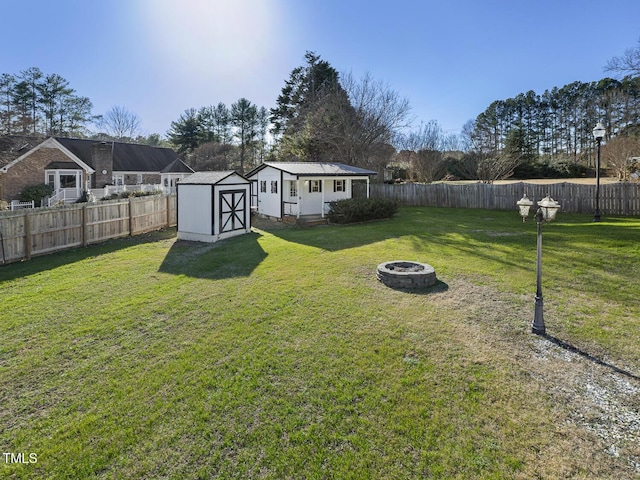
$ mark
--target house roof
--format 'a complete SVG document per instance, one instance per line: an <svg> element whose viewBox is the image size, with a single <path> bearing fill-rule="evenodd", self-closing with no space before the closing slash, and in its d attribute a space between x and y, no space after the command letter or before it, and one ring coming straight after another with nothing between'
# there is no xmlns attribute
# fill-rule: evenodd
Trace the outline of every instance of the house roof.
<svg viewBox="0 0 640 480"><path fill-rule="evenodd" d="M123 143L122 142L103 142L113 144L113 171L144 172L159 172L178 158L176 152L168 148L154 147L148 145ZM93 168L92 159L92 145L99 142L95 140L62 138L56 137L57 141L79 158Z"/></svg>
<svg viewBox="0 0 640 480"><path fill-rule="evenodd" d="M83 169L88 166L90 170L94 168L92 157L92 145L101 142L94 140L57 137L51 137L47 139L40 137L12 135L0 136L0 168L6 167L14 162L35 148L41 145L49 147L55 146L56 142L74 157L73 160L82 162ZM138 144L130 144L118 142L103 142L113 145L113 171L120 172L159 172L172 163L178 158L177 154L171 149Z"/></svg>
<svg viewBox="0 0 640 480"><path fill-rule="evenodd" d="M78 165L74 162L52 162L46 166L45 169L50 170L69 169L71 170L78 169Z"/></svg>
<svg viewBox="0 0 640 480"><path fill-rule="evenodd" d="M185 179L179 182L180 185L189 184L200 184L198 185L207 184L212 185L220 182L230 176L235 174L247 182L249 181L242 175L238 174L234 171L217 171L215 172L197 172L191 175Z"/></svg>
<svg viewBox="0 0 640 480"><path fill-rule="evenodd" d="M361 168L340 163L294 162L265 162L248 173L247 177L251 176L263 169L267 167L272 167L293 175L304 176L368 176L377 175L377 172Z"/></svg>
<svg viewBox="0 0 640 480"><path fill-rule="evenodd" d="M184 163L181 159L178 158L161 170L160 173L194 173L195 171L190 167Z"/></svg>
<svg viewBox="0 0 640 480"><path fill-rule="evenodd" d="M0 168L4 167L42 142L45 139L39 137L16 135L0 135Z"/></svg>

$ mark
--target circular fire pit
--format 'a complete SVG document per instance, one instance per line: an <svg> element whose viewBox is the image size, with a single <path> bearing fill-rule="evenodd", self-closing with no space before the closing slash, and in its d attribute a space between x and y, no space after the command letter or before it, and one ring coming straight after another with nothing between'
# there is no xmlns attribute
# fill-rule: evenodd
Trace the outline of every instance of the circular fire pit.
<svg viewBox="0 0 640 480"><path fill-rule="evenodd" d="M388 287L400 289L423 289L431 286L435 284L437 280L434 268L427 264L402 260L386 262L379 264L377 268L377 278Z"/></svg>

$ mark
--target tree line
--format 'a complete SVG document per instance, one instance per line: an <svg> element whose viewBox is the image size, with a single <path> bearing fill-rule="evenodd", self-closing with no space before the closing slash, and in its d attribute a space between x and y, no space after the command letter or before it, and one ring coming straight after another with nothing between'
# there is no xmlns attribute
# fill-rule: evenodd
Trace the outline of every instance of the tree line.
<svg viewBox="0 0 640 480"><path fill-rule="evenodd" d="M555 87L540 94L530 91L505 100L494 101L476 119L465 124L462 135L468 153L459 165L462 171L469 165L479 179L490 181L514 174L520 178L547 176L571 176L583 174L595 165L595 142L591 130L600 121L606 130L602 155L605 165L622 180L638 169L637 160L640 155L640 40L638 47L625 50L624 55L611 58L604 70L618 77L589 82L574 82L559 88ZM478 172L477 166L492 166L491 172Z"/></svg>
<svg viewBox="0 0 640 480"><path fill-rule="evenodd" d="M222 101L216 105L188 109L175 121L171 122L171 127L167 133L168 139L178 152L184 155L194 170L220 170L237 169L243 172L262 162L266 157L268 149L268 131L269 121L268 112L265 107L258 107L246 98L241 98L228 107Z"/></svg>
<svg viewBox="0 0 640 480"><path fill-rule="evenodd" d="M17 74L5 73L0 74L0 134L50 135L67 136L81 136L88 132L87 125L94 121L96 117L91 114L93 106L89 98L77 95L75 90L69 86L69 82L57 73L46 74L36 67L31 67Z"/></svg>
<svg viewBox="0 0 640 480"><path fill-rule="evenodd" d="M517 146L520 153L527 158L545 156L554 159L566 159L587 164L591 161L594 144L592 130L597 122L602 122L607 132L606 140L628 133L640 124L640 77L626 77L621 80L609 78L587 83L576 82L546 91L540 95L532 91L520 94L513 98L494 102L476 118L469 135L473 148L479 151L499 151L509 146L509 141L517 139Z"/></svg>
<svg viewBox="0 0 640 480"><path fill-rule="evenodd" d="M114 107L103 115L93 116L90 99L76 95L67 80L56 74L45 74L34 66L18 74L0 74L0 134L33 134L105 138L173 147L196 170L219 170L234 169L245 172L266 160L342 162L378 171L380 180L392 169L397 177L428 183L444 178L476 179L489 182L514 175L520 178L583 175L593 166L595 146L591 131L597 122L602 122L607 130L602 152L605 164L623 180L638 168L629 161L640 156L640 41L639 46L610 61L605 68L619 77L590 82L577 82L546 90L541 94L530 91L505 100L496 100L474 119L466 123L459 135L445 133L435 119L415 125L409 101L389 86L366 75L358 79L349 73L339 74L331 64L312 51L306 52L303 63L292 70L276 100L274 108L259 107L244 97L228 106L223 103L185 110L166 133L166 140L159 134L140 136L140 118L122 107ZM100 133L91 132L87 126L92 123L100 128Z"/></svg>
<svg viewBox="0 0 640 480"><path fill-rule="evenodd" d="M246 171L267 159L285 161L326 161L341 162L381 171L394 153L393 140L401 129L409 125L409 103L390 88L368 76L357 80L351 75L340 75L329 63L313 52L306 52L304 64L293 69L276 101L276 106L268 110L263 107L258 108L246 99L240 99L228 109L224 104L187 110L172 124L168 134L169 141L181 152L186 154L192 167L196 169L235 168Z"/></svg>

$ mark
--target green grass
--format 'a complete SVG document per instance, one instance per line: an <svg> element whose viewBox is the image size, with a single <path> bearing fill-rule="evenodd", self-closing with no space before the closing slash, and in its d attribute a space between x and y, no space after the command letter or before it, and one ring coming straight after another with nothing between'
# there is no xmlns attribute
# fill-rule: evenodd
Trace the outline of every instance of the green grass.
<svg viewBox="0 0 640 480"><path fill-rule="evenodd" d="M159 232L0 267L0 445L3 452L37 453L38 463L26 465L0 463L0 477L30 478L631 478L625 458L608 457L593 436L567 421L567 412L554 403L550 388L530 374L531 323L535 288L536 226L521 222L516 212L403 208L393 220L346 226L261 230L212 245L175 241L175 231ZM557 223L544 226L543 277L547 330L552 335L639 376L640 372L640 260L640 218L607 218L595 225L587 215L560 215ZM390 290L374 280L377 263L397 259L416 260L434 265L440 282L429 294Z"/></svg>

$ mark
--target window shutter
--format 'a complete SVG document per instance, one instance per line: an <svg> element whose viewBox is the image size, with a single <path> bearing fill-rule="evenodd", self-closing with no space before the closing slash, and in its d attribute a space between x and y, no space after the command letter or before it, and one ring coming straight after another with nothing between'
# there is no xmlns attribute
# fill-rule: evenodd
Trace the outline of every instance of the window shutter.
<svg viewBox="0 0 640 480"><path fill-rule="evenodd" d="M312 193L312 185L313 181L311 180L309 180L309 193Z"/></svg>

